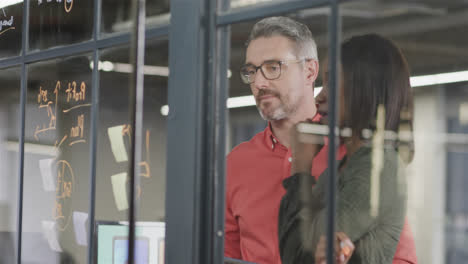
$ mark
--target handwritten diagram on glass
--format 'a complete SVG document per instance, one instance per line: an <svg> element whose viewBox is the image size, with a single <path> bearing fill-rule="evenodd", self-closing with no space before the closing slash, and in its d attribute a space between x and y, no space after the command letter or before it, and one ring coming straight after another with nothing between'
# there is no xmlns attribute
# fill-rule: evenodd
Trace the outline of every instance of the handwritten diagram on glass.
<svg viewBox="0 0 468 264"><path fill-rule="evenodd" d="M0 57L3 58L9 56L19 55L21 48L22 25L23 13L23 5L22 0L9 1L7 0L1 0L0 3L1 8L0 9Z"/></svg>
<svg viewBox="0 0 468 264"><path fill-rule="evenodd" d="M57 161L57 172L56 199L53 214L53 219L56 221L58 229L62 231L66 229L70 220L72 211L71 204L72 195L74 191L74 185L75 179L73 171L71 167L70 163L64 160Z"/></svg>
<svg viewBox="0 0 468 264"><path fill-rule="evenodd" d="M7 16L5 11L2 7L2 14L3 16L1 20L0 18L0 35L4 34L5 33L10 30L14 30L15 29L14 18L13 16Z"/></svg>
<svg viewBox="0 0 468 264"><path fill-rule="evenodd" d="M54 0L56 1L50 0L37 0L37 4L40 6L41 5L45 2L50 3L62 4L63 3L64 10L68 13L72 11L74 0Z"/></svg>
<svg viewBox="0 0 468 264"><path fill-rule="evenodd" d="M40 85L36 94L37 102L37 112L44 118L40 119L35 127L34 137L37 142L43 135L57 130L58 124L58 114L61 109L64 118L71 120L70 128L59 129L65 133L60 133L59 139L56 139L54 146L60 151L65 147L64 143L70 146L80 143L86 143L86 139L84 131L85 125L85 112L80 112L74 115L72 110L89 107L91 105L86 100L86 83L82 82L78 86L76 81L72 81L64 83L60 81L56 81L53 89ZM39 161L39 166L42 178L44 191L55 191L55 201L52 213L52 218L56 223L55 227L60 231L64 231L69 224L72 212L71 202L75 189L75 173L70 162L65 159L44 159ZM63 102L63 106L58 103Z"/></svg>
<svg viewBox="0 0 468 264"><path fill-rule="evenodd" d="M49 247L54 251L61 252L70 252L70 248L78 246L87 247L86 225L87 217L86 211L89 204L81 202L84 197L88 197L89 161L89 122L91 113L91 93L88 84L89 80L71 79L71 80L65 78L61 80L37 80L32 79L28 81L28 109L26 121L27 135L26 140L35 145L41 147L54 148L55 154L48 157L35 154L29 154L25 158L25 163L36 163L27 165L33 169L24 177L28 177L26 181L33 179L39 179L39 185L26 188L35 190L26 194L24 199L26 206L39 206L42 212L33 214L26 212L25 217L30 221L39 222ZM37 71L28 74L34 77ZM25 153L30 153L26 147Z"/></svg>

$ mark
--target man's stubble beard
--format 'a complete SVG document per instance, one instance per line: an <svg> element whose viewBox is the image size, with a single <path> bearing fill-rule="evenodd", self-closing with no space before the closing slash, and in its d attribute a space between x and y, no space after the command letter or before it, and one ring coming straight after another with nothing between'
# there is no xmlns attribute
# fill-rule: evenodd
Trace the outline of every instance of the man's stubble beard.
<svg viewBox="0 0 468 264"><path fill-rule="evenodd" d="M299 104L299 99L297 95L296 98L284 98L287 100L283 100L280 96L278 99L280 100L281 104L270 114L264 114L262 110L258 104L257 108L262 118L267 121L276 121L284 119L289 117L296 112ZM285 101L290 103L289 104L285 103ZM291 99L294 99L292 103Z"/></svg>
<svg viewBox="0 0 468 264"><path fill-rule="evenodd" d="M280 107L274 110L272 114L265 115L262 110L258 107L257 108L262 118L267 121L274 121L281 120L287 117L288 115L284 109L283 105L282 107L281 105Z"/></svg>

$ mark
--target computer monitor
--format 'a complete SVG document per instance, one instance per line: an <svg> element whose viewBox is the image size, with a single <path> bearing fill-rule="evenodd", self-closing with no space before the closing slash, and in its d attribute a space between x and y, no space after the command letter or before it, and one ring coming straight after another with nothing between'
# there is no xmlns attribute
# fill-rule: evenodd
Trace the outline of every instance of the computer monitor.
<svg viewBox="0 0 468 264"><path fill-rule="evenodd" d="M96 221L96 264L126 264L128 261L128 222L102 221ZM165 226L165 222L137 222L135 230L135 253L134 264L164 264Z"/></svg>

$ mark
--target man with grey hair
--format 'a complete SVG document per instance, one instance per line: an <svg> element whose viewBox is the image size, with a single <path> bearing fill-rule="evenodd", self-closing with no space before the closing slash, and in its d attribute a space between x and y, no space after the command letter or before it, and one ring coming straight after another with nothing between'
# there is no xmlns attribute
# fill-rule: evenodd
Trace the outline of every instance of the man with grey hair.
<svg viewBox="0 0 468 264"><path fill-rule="evenodd" d="M262 20L255 24L248 38L245 64L241 69L241 77L244 83L248 84L255 98L258 110L263 118L268 121L268 126L249 141L242 143L233 149L227 158L227 172L225 226L225 256L258 263L281 264L278 236L278 213L281 199L286 192L282 185L283 180L290 176L292 156L290 145L290 129L299 122L316 118L317 111L314 96L314 83L318 75L319 67L316 44L309 29L304 25L286 17L271 17ZM414 244L411 234L405 238L405 245L401 246L403 238L403 232L393 263L416 263L410 260L415 256ZM327 167L327 148L323 148L314 159L311 174L317 178ZM343 145L337 153L340 160L346 154Z"/></svg>
<svg viewBox="0 0 468 264"><path fill-rule="evenodd" d="M269 122L267 128L247 142L241 144L232 150L227 159L226 219L225 226L225 256L258 263L279 264L281 261L278 246L278 212L281 199L285 192L281 182L289 176L291 163L291 155L289 135L290 128L298 122L313 118L317 111L314 99L314 83L318 75L319 67L315 42L309 29L304 25L285 17L272 17L261 20L254 26L248 39L245 65L241 68L241 77L245 84L249 84L256 101L257 107L262 117Z"/></svg>

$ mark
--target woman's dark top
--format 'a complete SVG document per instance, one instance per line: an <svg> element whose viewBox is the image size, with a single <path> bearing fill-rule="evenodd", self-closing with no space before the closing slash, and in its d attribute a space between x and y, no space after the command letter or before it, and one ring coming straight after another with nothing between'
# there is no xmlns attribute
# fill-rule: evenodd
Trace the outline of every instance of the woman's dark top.
<svg viewBox="0 0 468 264"><path fill-rule="evenodd" d="M384 148L382 152L377 150L373 159L383 161L372 168L372 149L368 147L362 147L350 156L346 166L338 173L337 212L337 232L343 232L352 240L356 247L349 263L391 263L394 255L405 220L406 200L406 179L404 175L405 168L394 148ZM317 244L320 238L326 231L326 200L325 195L327 178L329 172L327 168L322 174L316 183L312 176L307 174L295 174L282 182L287 192L283 197L280 204L278 234L279 232L280 253L283 264L289 264L314 263L314 257ZM373 189L375 198L371 199ZM372 206L370 200L374 201Z"/></svg>

